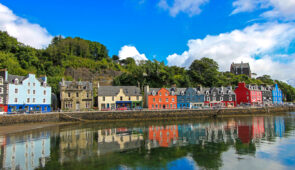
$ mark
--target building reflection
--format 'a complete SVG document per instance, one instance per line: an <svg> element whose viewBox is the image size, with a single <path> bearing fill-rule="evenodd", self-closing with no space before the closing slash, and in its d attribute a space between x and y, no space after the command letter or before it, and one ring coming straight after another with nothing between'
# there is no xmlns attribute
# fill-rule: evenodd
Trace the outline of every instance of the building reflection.
<svg viewBox="0 0 295 170"><path fill-rule="evenodd" d="M46 163L46 158L50 157L50 132L39 132L41 133L36 133L19 136L9 135L0 138L1 152L1 160L3 169L23 169L27 170L34 169L38 167L44 167Z"/></svg>
<svg viewBox="0 0 295 170"><path fill-rule="evenodd" d="M285 125L283 117L276 117L275 122L275 132L276 136L280 137L284 137L283 136L285 132Z"/></svg>
<svg viewBox="0 0 295 170"><path fill-rule="evenodd" d="M171 146L171 143L175 144L178 138L178 126L176 125L169 125L167 126L150 126L149 129L149 140L152 141L153 145L153 147L157 147L159 146L163 147L167 147Z"/></svg>

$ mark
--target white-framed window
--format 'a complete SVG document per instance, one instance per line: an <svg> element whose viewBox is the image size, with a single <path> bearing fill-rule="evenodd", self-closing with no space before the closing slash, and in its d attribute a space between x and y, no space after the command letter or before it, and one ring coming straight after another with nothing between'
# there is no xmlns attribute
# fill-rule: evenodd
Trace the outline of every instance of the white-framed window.
<svg viewBox="0 0 295 170"><path fill-rule="evenodd" d="M45 91L44 89L43 94L46 95L46 90Z"/></svg>
<svg viewBox="0 0 295 170"><path fill-rule="evenodd" d="M105 101L105 97L104 95L102 100Z"/></svg>
<svg viewBox="0 0 295 170"><path fill-rule="evenodd" d="M223 101L223 97L220 97L220 101Z"/></svg>
<svg viewBox="0 0 295 170"><path fill-rule="evenodd" d="M27 103L30 103L30 98L27 98Z"/></svg>
<svg viewBox="0 0 295 170"><path fill-rule="evenodd" d="M27 92L28 92L29 95L30 93L30 89L29 88Z"/></svg>
<svg viewBox="0 0 295 170"><path fill-rule="evenodd" d="M33 86L37 85L35 84L37 83L33 83Z"/></svg>
<svg viewBox="0 0 295 170"><path fill-rule="evenodd" d="M46 87L47 85L46 81L45 83L44 81L43 86Z"/></svg>
<svg viewBox="0 0 295 170"><path fill-rule="evenodd" d="M15 92L16 95L18 93L18 89L16 87Z"/></svg>
<svg viewBox="0 0 295 170"><path fill-rule="evenodd" d="M165 96L168 96L168 93L166 91Z"/></svg>
<svg viewBox="0 0 295 170"><path fill-rule="evenodd" d="M0 97L0 103L3 104L3 99L4 98Z"/></svg>
<svg viewBox="0 0 295 170"><path fill-rule="evenodd" d="M207 101L210 101L210 97L207 97Z"/></svg>
<svg viewBox="0 0 295 170"><path fill-rule="evenodd" d="M213 97L213 101L216 101L216 97Z"/></svg>
<svg viewBox="0 0 295 170"><path fill-rule="evenodd" d="M30 82L28 82L28 86L30 86Z"/></svg>
<svg viewBox="0 0 295 170"><path fill-rule="evenodd" d="M154 108L154 104L152 104L152 108Z"/></svg>
<svg viewBox="0 0 295 170"><path fill-rule="evenodd" d="M112 96L112 101L114 101L114 96Z"/></svg>
<svg viewBox="0 0 295 170"><path fill-rule="evenodd" d="M36 94L36 92L37 91L33 90L33 94Z"/></svg>
<svg viewBox="0 0 295 170"><path fill-rule="evenodd" d="M0 77L0 85L3 85L3 77Z"/></svg>
<svg viewBox="0 0 295 170"><path fill-rule="evenodd" d="M0 87L0 94L3 94L3 87Z"/></svg>
<svg viewBox="0 0 295 170"><path fill-rule="evenodd" d="M33 103L37 102L36 101L35 97L34 99L33 97Z"/></svg>
<svg viewBox="0 0 295 170"><path fill-rule="evenodd" d="M229 101L232 101L232 97L229 97Z"/></svg>
<svg viewBox="0 0 295 170"><path fill-rule="evenodd" d="M174 100L176 99L172 98L172 102L176 101Z"/></svg>
<svg viewBox="0 0 295 170"><path fill-rule="evenodd" d="M17 97L16 99L15 97L14 102L17 103L18 101Z"/></svg>
<svg viewBox="0 0 295 170"><path fill-rule="evenodd" d="M161 96L162 94L160 91L159 95Z"/></svg>
<svg viewBox="0 0 295 170"><path fill-rule="evenodd" d="M72 96L71 95L71 93L68 93L68 97Z"/></svg>
<svg viewBox="0 0 295 170"><path fill-rule="evenodd" d="M130 102L131 98L129 95L129 100Z"/></svg>
<svg viewBox="0 0 295 170"><path fill-rule="evenodd" d="M161 102L161 98L159 98L159 102Z"/></svg>
<svg viewBox="0 0 295 170"><path fill-rule="evenodd" d="M155 102L155 98L153 98L153 102Z"/></svg>
<svg viewBox="0 0 295 170"><path fill-rule="evenodd" d="M43 99L43 103L46 103L46 99Z"/></svg>
<svg viewBox="0 0 295 170"><path fill-rule="evenodd" d="M168 102L168 98L166 98L166 102Z"/></svg>
<svg viewBox="0 0 295 170"><path fill-rule="evenodd" d="M139 97L138 95L136 100L139 101Z"/></svg>
<svg viewBox="0 0 295 170"><path fill-rule="evenodd" d="M14 80L14 84L17 85L18 85L19 81L17 78Z"/></svg>

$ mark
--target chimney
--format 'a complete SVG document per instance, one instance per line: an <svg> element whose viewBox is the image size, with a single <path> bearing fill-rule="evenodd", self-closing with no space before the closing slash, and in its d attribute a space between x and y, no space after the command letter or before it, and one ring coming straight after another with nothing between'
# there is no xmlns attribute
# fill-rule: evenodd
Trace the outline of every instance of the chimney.
<svg viewBox="0 0 295 170"><path fill-rule="evenodd" d="M100 87L99 80L97 83L97 88L99 88Z"/></svg>
<svg viewBox="0 0 295 170"><path fill-rule="evenodd" d="M3 77L4 75L4 81L8 81L8 73L7 69L0 69L0 73Z"/></svg>
<svg viewBox="0 0 295 170"><path fill-rule="evenodd" d="M47 76L40 76L40 77L43 81L47 83Z"/></svg>
<svg viewBox="0 0 295 170"><path fill-rule="evenodd" d="M62 86L65 86L65 82L63 77L62 80Z"/></svg>

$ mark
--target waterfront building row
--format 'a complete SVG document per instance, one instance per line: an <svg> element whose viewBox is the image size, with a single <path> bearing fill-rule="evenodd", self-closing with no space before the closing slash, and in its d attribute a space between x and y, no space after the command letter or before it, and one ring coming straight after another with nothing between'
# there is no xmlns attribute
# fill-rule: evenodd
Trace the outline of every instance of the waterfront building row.
<svg viewBox="0 0 295 170"><path fill-rule="evenodd" d="M201 87L175 88L177 87L165 88L149 88L149 86L144 86L144 93L139 87L133 86L100 86L98 82L95 89L92 83L87 81L67 81L63 80L59 83L60 89L60 94L59 98L60 104L60 108L64 111L69 111L92 110L94 105L97 105L97 109L105 111L110 110L121 110L146 108L151 109L190 109L202 107L233 107L244 104L251 105L262 105L283 104L283 95L277 84L273 86L261 86L240 82L234 90L232 86L226 87L213 87L209 88ZM29 74L26 76L9 75L7 70L0 70L0 113L7 112L7 113L20 112L51 112L51 88L47 83L47 76L42 76L38 78L33 74ZM94 96L97 96L96 101Z"/></svg>

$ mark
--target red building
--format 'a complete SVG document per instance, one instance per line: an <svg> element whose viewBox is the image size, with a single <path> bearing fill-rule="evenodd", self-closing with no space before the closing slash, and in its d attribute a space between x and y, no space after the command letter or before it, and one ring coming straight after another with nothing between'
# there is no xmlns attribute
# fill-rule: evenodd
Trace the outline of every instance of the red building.
<svg viewBox="0 0 295 170"><path fill-rule="evenodd" d="M0 113L3 112L7 112L8 106L6 105L0 104Z"/></svg>
<svg viewBox="0 0 295 170"><path fill-rule="evenodd" d="M163 126L150 126L149 129L149 140L156 140L162 148L163 147L169 147L171 142L174 140L176 141L178 137L178 126L176 125L170 125L165 127Z"/></svg>
<svg viewBox="0 0 295 170"><path fill-rule="evenodd" d="M147 104L147 107L150 109L176 109L177 107L177 97L173 88L169 89L163 88L148 88L145 92Z"/></svg>
<svg viewBox="0 0 295 170"><path fill-rule="evenodd" d="M247 85L243 82L244 83L239 83L238 86L235 91L237 99L237 104L240 105L238 104L248 103L252 105L257 105L262 104L262 94L260 90L259 90L257 85Z"/></svg>

